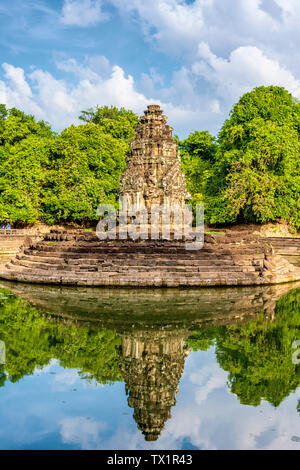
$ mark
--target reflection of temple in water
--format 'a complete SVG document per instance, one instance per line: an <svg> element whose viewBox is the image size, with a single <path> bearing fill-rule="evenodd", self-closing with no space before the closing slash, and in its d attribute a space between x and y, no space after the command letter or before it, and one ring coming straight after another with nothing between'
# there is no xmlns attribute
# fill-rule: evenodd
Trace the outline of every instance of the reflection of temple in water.
<svg viewBox="0 0 300 470"><path fill-rule="evenodd" d="M186 290L118 290L102 289L99 296L99 289L66 288L37 286L6 283L10 290L29 302L40 310L41 314L57 322L93 330L109 329L122 338L122 344L117 361L126 385L129 406L134 410L133 415L138 427L148 442L158 440L167 420L171 418L171 409L175 404L181 378L189 351L185 346L185 341L194 331L205 330L213 326L230 325L247 323L263 314L267 322L273 322L275 318L275 307L277 299L300 284L271 286L265 287L245 288Z"/></svg>
<svg viewBox="0 0 300 470"><path fill-rule="evenodd" d="M153 332L138 332L122 336L122 355L120 361L120 368L126 384L126 392L128 396L128 405L134 409L134 419L148 442L157 440L166 422L171 416L171 407L176 404L175 396L179 390L179 382L183 372L186 357L189 352L185 347L184 340L185 333L157 331Z"/></svg>

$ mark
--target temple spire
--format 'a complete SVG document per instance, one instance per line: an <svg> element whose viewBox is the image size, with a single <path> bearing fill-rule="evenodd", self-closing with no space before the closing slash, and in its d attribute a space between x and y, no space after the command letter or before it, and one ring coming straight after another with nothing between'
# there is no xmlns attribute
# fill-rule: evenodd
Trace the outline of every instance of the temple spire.
<svg viewBox="0 0 300 470"><path fill-rule="evenodd" d="M162 205L162 204L183 206L190 196L186 188L186 184L184 175L181 169L179 152L177 148L177 143L172 136L173 129L167 124L167 117L163 115L163 112L158 105L149 105L141 118L136 130L136 139L131 142L131 153L127 160L128 165L121 179L120 188L120 196L123 196L129 206L145 207L150 210L152 204Z"/></svg>

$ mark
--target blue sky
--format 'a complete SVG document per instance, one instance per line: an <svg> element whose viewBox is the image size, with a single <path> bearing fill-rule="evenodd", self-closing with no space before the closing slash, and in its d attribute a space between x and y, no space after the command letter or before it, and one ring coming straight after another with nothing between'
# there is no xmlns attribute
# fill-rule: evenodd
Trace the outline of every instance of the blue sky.
<svg viewBox="0 0 300 470"><path fill-rule="evenodd" d="M193 130L209 130L215 135L236 100L245 92L257 86L274 84L286 87L294 96L300 98L300 86L298 78L300 74L300 4L299 0L89 0L0 0L0 103L5 103L10 107L15 106L51 123L54 129L59 130L77 121L80 111L96 104L124 106L141 114L147 104L156 103L161 105L176 133L183 137Z"/></svg>

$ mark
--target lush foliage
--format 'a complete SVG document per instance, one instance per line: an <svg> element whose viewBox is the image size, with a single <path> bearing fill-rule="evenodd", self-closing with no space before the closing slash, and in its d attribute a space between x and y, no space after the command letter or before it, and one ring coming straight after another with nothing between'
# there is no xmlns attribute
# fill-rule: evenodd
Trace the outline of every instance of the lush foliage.
<svg viewBox="0 0 300 470"><path fill-rule="evenodd" d="M99 204L104 203L115 203L119 188L119 179L126 166L126 154L128 150L128 143L123 139L116 139L111 134L107 133L99 126L91 123L84 125L72 126L61 133L52 146L49 158L50 163L44 191L44 204L45 218L48 223L60 221L70 221L80 223L87 223L96 219L96 211Z"/></svg>
<svg viewBox="0 0 300 470"><path fill-rule="evenodd" d="M194 203L203 203L205 194L207 189L206 186L212 175L215 159L215 155L217 147L213 137L212 137L208 131L194 131L188 138L181 142L179 142L179 146L183 172L185 173L188 191L192 194Z"/></svg>
<svg viewBox="0 0 300 470"><path fill-rule="evenodd" d="M70 127L57 136L45 122L36 122L34 118L14 109L7 110L4 105L0 105L0 222L29 224L41 221L50 224L62 222L73 222L87 224L96 220L96 208L101 203L115 203L118 195L120 177L126 165L126 155L129 151L129 142L134 139L138 116L131 111L122 108L99 106L82 111L80 118L85 124ZM226 224L242 222L253 222L262 223L279 219L287 221L294 229L300 229L300 104L283 88L271 86L257 88L241 97L225 122L216 141L207 131L195 131L179 144L183 171L186 175L188 189L193 197L193 203L205 203L206 222L213 224Z"/></svg>
<svg viewBox="0 0 300 470"><path fill-rule="evenodd" d="M133 112L124 108L111 107L105 106L101 107L97 106L94 108L90 108L87 110L82 112L79 118L86 123L93 123L101 126L104 132L109 134L116 138L124 139L129 142L135 138L135 129L139 121L138 116Z"/></svg>
<svg viewBox="0 0 300 470"><path fill-rule="evenodd" d="M72 126L57 136L45 122L36 122L34 118L14 109L7 110L5 106L1 104L0 109L0 221L21 224L30 224L40 221L51 224L61 222L89 223L96 220L96 210L100 203L116 203L120 177L126 166L126 156L129 151L129 143L135 136L137 117L133 112L115 108L97 107L94 115L91 110L82 113L88 123L78 126Z"/></svg>
<svg viewBox="0 0 300 470"><path fill-rule="evenodd" d="M214 224L220 224L240 222L265 222L284 219L297 229L300 227L300 142L299 138L300 126L300 106L285 89L278 87L260 87L244 95L234 107L219 134L217 147L208 146L209 152L203 152L204 133L194 133L182 143L182 147L189 153L191 161L196 161L198 174L187 169L187 176L192 193L196 195L200 189L204 197L207 222ZM201 180L201 173L203 186L197 186L197 182ZM212 162L211 166L204 164L208 161ZM198 140L195 147L190 144ZM207 134L208 143L212 141Z"/></svg>
<svg viewBox="0 0 300 470"><path fill-rule="evenodd" d="M34 118L23 113L15 109L7 110L3 104L0 108L0 222L13 222L32 223L41 219L43 215L43 209L42 205L43 195L42 189L45 182L47 170L49 166L49 150L55 136L48 125L43 122L36 122Z"/></svg>

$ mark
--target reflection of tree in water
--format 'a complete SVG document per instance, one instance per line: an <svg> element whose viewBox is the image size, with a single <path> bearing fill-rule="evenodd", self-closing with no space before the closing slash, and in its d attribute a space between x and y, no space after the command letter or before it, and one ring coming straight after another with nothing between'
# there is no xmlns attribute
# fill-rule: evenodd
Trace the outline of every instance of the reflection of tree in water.
<svg viewBox="0 0 300 470"><path fill-rule="evenodd" d="M300 385L300 367L292 362L292 344L295 339L300 337L300 289L295 289L279 299L275 308L275 315L271 318L265 318L263 312L257 319L241 325L219 326L207 331L194 332L187 342L194 350L201 349L206 349L212 344L216 344L216 355L219 365L225 370L229 372L228 380L231 392L237 395L242 404L258 406L263 398L276 407Z"/></svg>
<svg viewBox="0 0 300 470"><path fill-rule="evenodd" d="M103 384L122 379L118 365L119 349L122 340L111 331L103 329L92 331L87 328L78 328L74 325L55 322L43 317L27 302L15 296L10 296L4 300L0 300L0 338L6 343L6 364L4 368L11 382L16 382L26 375L31 375L36 368L41 368L49 364L52 358L58 359L62 367L69 368L74 368L78 369L80 376L89 380L95 380ZM4 385L5 380L0 376L0 384Z"/></svg>
<svg viewBox="0 0 300 470"><path fill-rule="evenodd" d="M229 372L228 381L231 391L237 395L242 404L257 405L264 399L276 406L300 385L300 369L292 361L292 342L300 336L300 314L299 299L300 289L296 289L281 297L274 308L266 310L262 304L259 314L250 313L251 320L244 323L245 319L239 310L221 320L220 314L200 317L197 328L190 332L188 322L175 322L161 328L158 324L139 327L122 327L120 316L115 332L85 322L83 328L79 317L55 316L55 321L40 314L32 305L16 296L1 295L10 291L0 290L0 339L6 343L6 365L0 367L0 388L8 380L14 382L48 364L52 358L58 359L62 367L76 368L82 378L106 384L125 379L129 407L134 408L134 419L147 440L156 440L171 414L171 408L176 402L175 398L183 371L186 356L189 350L206 350L215 344L217 359L221 367Z"/></svg>
<svg viewBox="0 0 300 470"><path fill-rule="evenodd" d="M110 330L100 329L78 328L68 320L62 320L62 323L51 321L38 313L30 304L15 296L11 296L0 302L0 338L6 342L6 366L0 369L0 387L5 385L7 378L14 383L26 375L33 374L34 370L46 366L52 358L58 359L61 366L68 368L76 368L82 378L105 384L124 379L126 383L126 390L129 394L128 403L134 410L134 418L147 440L156 440L164 426L165 421L171 417L170 408L175 405L175 395L178 390L178 384L183 372L187 350L184 344L184 339L187 335L187 331L135 331L119 336Z"/></svg>

